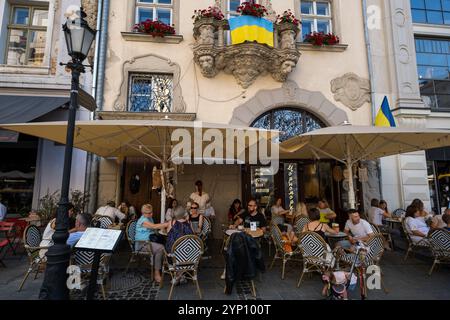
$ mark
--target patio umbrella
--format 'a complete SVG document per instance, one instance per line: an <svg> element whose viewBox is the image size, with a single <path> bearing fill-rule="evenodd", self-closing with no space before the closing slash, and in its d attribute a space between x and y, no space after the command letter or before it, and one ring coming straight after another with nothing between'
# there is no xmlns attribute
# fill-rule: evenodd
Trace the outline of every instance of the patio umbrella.
<svg viewBox="0 0 450 320"><path fill-rule="evenodd" d="M235 161L245 156L241 151L248 153L262 138L267 144L273 138L278 137L278 131L270 131L252 128L222 124L207 123L198 121L177 121L165 120L110 120L80 121L76 122L74 147L106 158L119 157L135 157L144 155L162 164L162 177L164 183L164 173L173 170L168 168L169 162L180 161L190 159L196 164L210 160L210 164L214 159L220 159L229 163L233 158L227 159L227 148L233 151ZM64 144L66 143L67 121L55 122L22 123L16 124L0 124L0 128L17 132ZM217 149L214 153L214 157L203 158L203 151L218 137L222 137L222 150ZM234 139L233 135L240 132L255 133L258 140L246 139L242 140ZM177 135L177 141L172 141L172 135L178 129L185 129L186 137L182 134ZM180 146L180 141L186 142L187 148L173 152L175 147ZM162 199L162 209L165 205L165 187L163 182ZM203 141L203 135L208 135L207 141ZM183 141L188 137L189 141Z"/></svg>
<svg viewBox="0 0 450 320"><path fill-rule="evenodd" d="M348 193L349 205L354 209L356 205L355 196L352 176L353 178L352 166L359 161L364 160L372 160L383 157L404 153L441 147L450 146L450 130L444 130L425 129L415 128L398 128L367 126L355 126L347 124L340 126L328 127L300 135L281 143L280 148L281 157L285 159L334 159L346 165L349 177L349 188Z"/></svg>

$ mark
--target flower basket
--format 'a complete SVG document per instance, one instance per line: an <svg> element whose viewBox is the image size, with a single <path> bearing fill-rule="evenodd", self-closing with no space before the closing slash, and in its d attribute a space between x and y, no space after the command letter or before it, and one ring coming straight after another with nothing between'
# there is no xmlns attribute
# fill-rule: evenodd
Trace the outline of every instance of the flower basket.
<svg viewBox="0 0 450 320"><path fill-rule="evenodd" d="M257 4L253 1L247 1L249 2L244 2L237 8L236 12L241 14L242 15L248 15L257 17L261 18L265 16L268 12L266 8L263 5Z"/></svg>
<svg viewBox="0 0 450 320"><path fill-rule="evenodd" d="M210 23L212 23L216 21L220 21L224 19L224 16L221 10L217 7L212 7L210 6L206 9L195 10L193 15L192 18L194 20L194 24L198 24L197 23L202 21Z"/></svg>
<svg viewBox="0 0 450 320"><path fill-rule="evenodd" d="M158 20L154 21L148 19L146 20L134 25L133 30L135 32L148 34L154 37L163 37L167 35L173 35L175 34L175 30L173 27L166 24Z"/></svg>
<svg viewBox="0 0 450 320"><path fill-rule="evenodd" d="M311 33L305 37L304 42L310 43L315 46L332 45L334 45L339 44L340 38L332 33L330 33L326 34L322 32L318 33L319 32L315 32Z"/></svg>

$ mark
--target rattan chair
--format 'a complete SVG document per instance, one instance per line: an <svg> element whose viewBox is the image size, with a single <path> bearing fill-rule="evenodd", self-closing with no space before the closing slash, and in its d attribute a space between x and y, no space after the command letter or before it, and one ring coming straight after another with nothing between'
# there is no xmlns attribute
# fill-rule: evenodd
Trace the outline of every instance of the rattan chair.
<svg viewBox="0 0 450 320"><path fill-rule="evenodd" d="M127 274L130 264L136 260L140 261L148 258L150 261L150 265L152 266L154 265L152 248L150 241L141 241L146 243L142 245L140 249L136 250L135 246L136 242L135 237L137 220L133 220L128 222L126 229L126 237L131 250L131 254L125 272ZM151 278L153 281L153 272L151 272Z"/></svg>
<svg viewBox="0 0 450 320"><path fill-rule="evenodd" d="M204 252L204 248L203 241L198 236L192 235L186 235L176 240L172 247L171 253L165 253L164 256L162 275L164 278L164 274L169 274L171 278L171 285L168 300L171 300L173 291L178 279L183 276L187 279L195 282L200 300L202 296L197 277L199 263ZM162 286L163 282L162 278L160 285Z"/></svg>
<svg viewBox="0 0 450 320"><path fill-rule="evenodd" d="M335 260L334 256L329 247L323 238L315 232L309 231L307 232L303 232L299 238L299 246L303 259L303 269L300 278L296 287L300 287L303 278L306 273L318 272L320 273L329 268L333 268L335 264Z"/></svg>
<svg viewBox="0 0 450 320"><path fill-rule="evenodd" d="M295 220L294 225L294 231L299 238L301 234L302 233L304 228L307 224L311 222L311 221L308 217L302 216L300 216Z"/></svg>
<svg viewBox="0 0 450 320"><path fill-rule="evenodd" d="M429 240L428 237L426 237L417 242L415 242L412 240L410 232L406 224L406 218L402 220L402 226L408 243L408 247L404 260L406 261L408 257L410 252L414 252L414 250L419 249L426 249L431 250L431 245Z"/></svg>
<svg viewBox="0 0 450 320"><path fill-rule="evenodd" d="M285 270L285 266L287 262L291 260L294 261L302 261L302 259L296 259L296 257L301 256L301 252L299 246L298 246L289 252L285 250L285 246L284 245L286 241L282 239L282 234L278 226L272 223L271 230L272 239L275 246L275 253L270 269L272 269L274 264L276 260L282 260L283 264L282 269L281 279L284 280Z"/></svg>
<svg viewBox="0 0 450 320"><path fill-rule="evenodd" d="M24 245L29 261L29 267L17 291L21 291L30 273L35 272L35 280L40 272L43 272L46 264L46 256L40 257L39 253L41 249L47 249L50 247L41 247L39 246L42 239L42 236L39 229L34 225L28 225L24 232L23 239Z"/></svg>
<svg viewBox="0 0 450 320"><path fill-rule="evenodd" d="M82 288L87 287L90 280L95 253L91 251L74 250L71 260L71 265L75 265L80 268L81 276L81 284ZM107 279L109 274L109 261L112 254L107 254L103 253L105 254L101 254L100 262L99 266L97 279L97 283L101 288L103 299L106 300L106 295L104 283Z"/></svg>
<svg viewBox="0 0 450 320"><path fill-rule="evenodd" d="M387 242L390 248L390 249L394 250L394 247L392 237L388 229L387 231L386 228L382 228L385 226L378 226L372 223L369 223L371 227L374 234L380 234L384 237L385 241L386 242Z"/></svg>
<svg viewBox="0 0 450 320"><path fill-rule="evenodd" d="M437 264L450 264L450 231L442 229L438 229L434 231L429 235L429 240L431 245L431 249L434 257L434 261L429 273L430 277L434 269Z"/></svg>
<svg viewBox="0 0 450 320"><path fill-rule="evenodd" d="M207 254L209 253L209 249L207 243L207 241L212 231L212 225L211 220L207 217L204 216L203 219L202 229L199 235L203 242L204 246L204 253Z"/></svg>
<svg viewBox="0 0 450 320"><path fill-rule="evenodd" d="M395 218L400 218L405 216L406 212L404 209L400 208L397 209L392 212L392 217Z"/></svg>
<svg viewBox="0 0 450 320"><path fill-rule="evenodd" d="M109 216L105 216L95 215L92 220L91 225L95 227L97 227L98 225L99 228L106 229L113 224L114 224L114 222Z"/></svg>

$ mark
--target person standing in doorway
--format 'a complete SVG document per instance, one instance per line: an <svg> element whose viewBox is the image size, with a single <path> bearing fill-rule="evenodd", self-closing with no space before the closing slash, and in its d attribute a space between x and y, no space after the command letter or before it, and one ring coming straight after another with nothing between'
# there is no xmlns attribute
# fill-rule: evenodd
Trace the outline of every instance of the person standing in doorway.
<svg viewBox="0 0 450 320"><path fill-rule="evenodd" d="M211 200L209 194L203 191L203 184L201 180L199 180L195 182L196 192L192 193L190 196L190 202L192 203L196 202L199 206L198 212L203 215L207 217L214 217L215 215L214 211L211 206Z"/></svg>

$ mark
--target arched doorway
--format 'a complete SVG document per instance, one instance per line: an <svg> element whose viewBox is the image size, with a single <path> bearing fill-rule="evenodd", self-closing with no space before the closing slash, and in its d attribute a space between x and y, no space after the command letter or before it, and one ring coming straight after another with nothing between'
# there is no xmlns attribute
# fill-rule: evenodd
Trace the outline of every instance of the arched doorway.
<svg viewBox="0 0 450 320"><path fill-rule="evenodd" d="M338 165L333 161L319 161L315 159L280 161L280 171L275 175L271 175L265 167L254 165L243 166L243 173L244 199L255 198L268 216L268 211L278 197L282 198L285 209L295 210L297 203L302 201L311 207L316 205L319 199L326 199L332 208L339 207L339 186L333 179L332 169ZM282 132L279 139L281 142L298 135L326 127L325 123L317 116L306 110L290 106L286 106L267 111L260 115L251 123L252 127L264 129L278 130Z"/></svg>

